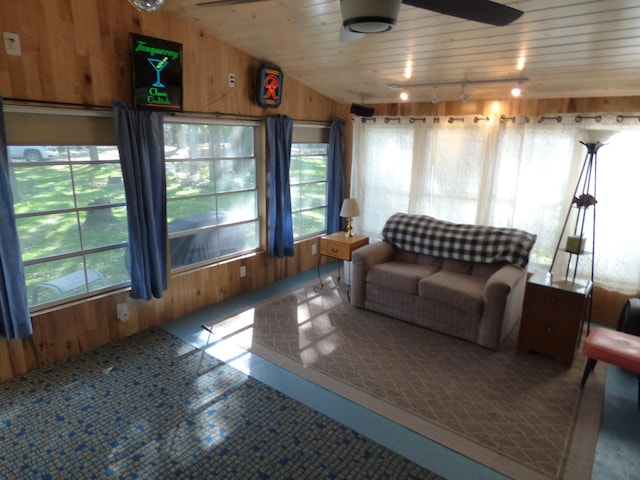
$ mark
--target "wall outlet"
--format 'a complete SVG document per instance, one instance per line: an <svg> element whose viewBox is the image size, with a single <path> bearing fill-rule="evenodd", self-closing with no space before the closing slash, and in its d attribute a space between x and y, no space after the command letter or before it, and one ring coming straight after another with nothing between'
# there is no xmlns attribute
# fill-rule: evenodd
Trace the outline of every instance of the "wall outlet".
<svg viewBox="0 0 640 480"><path fill-rule="evenodd" d="M311 246L311 251L312 255L317 255L317 244L315 243L314 242Z"/></svg>
<svg viewBox="0 0 640 480"><path fill-rule="evenodd" d="M240 277L245 277L246 275L246 266L240 266Z"/></svg>
<svg viewBox="0 0 640 480"><path fill-rule="evenodd" d="M228 86L232 88L235 87L236 83L235 73L229 73L228 76Z"/></svg>
<svg viewBox="0 0 640 480"><path fill-rule="evenodd" d="M8 55L21 56L21 49L20 38L18 34L14 33L7 32L3 32L3 40L5 51Z"/></svg>
<svg viewBox="0 0 640 480"><path fill-rule="evenodd" d="M126 322L129 320L129 316L128 307L127 303L121 303L117 305L117 316L120 322Z"/></svg>

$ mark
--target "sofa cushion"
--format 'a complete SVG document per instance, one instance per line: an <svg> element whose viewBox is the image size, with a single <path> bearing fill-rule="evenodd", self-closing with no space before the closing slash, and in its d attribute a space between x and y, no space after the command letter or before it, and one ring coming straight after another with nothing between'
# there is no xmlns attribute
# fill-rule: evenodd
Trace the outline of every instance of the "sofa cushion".
<svg viewBox="0 0 640 480"><path fill-rule="evenodd" d="M448 259L443 259L442 264L442 270L444 270L468 275L471 274L473 264L474 263L460 260Z"/></svg>
<svg viewBox="0 0 640 480"><path fill-rule="evenodd" d="M392 261L375 265L369 268L366 278L367 282L376 285L398 291L415 294L418 294L418 284L421 279L429 276L438 271L438 266L420 265L409 263Z"/></svg>
<svg viewBox="0 0 640 480"><path fill-rule="evenodd" d="M413 252L404 251L404 250L395 249L394 256L394 260L398 262L413 263L417 263L418 254Z"/></svg>
<svg viewBox="0 0 640 480"><path fill-rule="evenodd" d="M479 317L482 313L483 305L483 292L486 281L481 278L455 272L441 270L428 277L422 279L419 283L418 292L420 296L429 299L448 304L454 307Z"/></svg>
<svg viewBox="0 0 640 480"><path fill-rule="evenodd" d="M475 263L472 268L471 275L485 279L487 279L490 277L503 266L506 265L503 263Z"/></svg>
<svg viewBox="0 0 640 480"><path fill-rule="evenodd" d="M426 265L435 266L439 268L441 268L442 264L442 258L433 256L431 255L426 255L420 254L415 262L421 265Z"/></svg>

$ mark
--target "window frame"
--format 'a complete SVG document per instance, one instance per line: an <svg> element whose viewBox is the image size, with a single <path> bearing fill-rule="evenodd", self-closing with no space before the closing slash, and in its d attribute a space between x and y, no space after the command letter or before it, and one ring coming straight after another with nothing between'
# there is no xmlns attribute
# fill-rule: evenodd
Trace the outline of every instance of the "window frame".
<svg viewBox="0 0 640 480"><path fill-rule="evenodd" d="M293 226L294 230L294 241L299 241L326 233L326 227L328 203L327 199L328 187L328 143L326 144L326 151L324 155L320 154L306 153L302 152L298 155L302 160L302 157L323 157L325 161L325 175L323 179L294 182L291 170L290 168L290 178L291 201ZM324 210L323 220L323 228L319 230L303 234L296 232L296 215L302 216L304 212ZM302 207L302 194L296 199L293 193L296 188L301 192L305 187L318 186L323 184L324 197L322 205L307 207ZM319 143L292 143L292 152L296 145L322 145ZM293 165L293 152L291 165ZM302 229L302 224L298 226Z"/></svg>
<svg viewBox="0 0 640 480"><path fill-rule="evenodd" d="M169 159L165 157L165 173L169 163L212 162L231 160L253 159L255 171L255 183L254 188L171 197L167 190L167 225L169 226L170 211L169 204L173 202L194 199L212 198L216 206L218 198L240 193L255 192L256 211L254 217L236 222L224 223L222 227L244 226L255 222L257 244L253 247L187 264L172 266L171 253L171 241L182 237L209 232L219 235L221 225L211 225L182 230L172 233L168 231L168 246L169 262L168 267L171 274L176 274L210 265L217 264L260 251L264 243L264 228L263 221L265 208L264 191L264 160L263 147L264 143L263 122L252 120L234 120L178 115L180 116L165 117L164 124L181 124L192 125L250 127L254 129L253 136L253 155L246 156L222 157L214 155L194 158L179 158ZM173 221L190 217L176 217ZM216 208L216 217L221 212Z"/></svg>
<svg viewBox="0 0 640 480"><path fill-rule="evenodd" d="M73 241L78 243L70 247L61 242L62 252L44 252L32 259L21 240L21 256L25 271L25 278L30 313L35 314L61 305L117 290L130 287L130 276L126 268L126 250L128 243L126 200L123 188L113 187L117 191L116 198L100 197L100 202L87 202L81 184L77 183L83 168L116 166L121 180L122 175L112 113L108 111L91 111L59 108L15 106L9 105L4 107L8 155L11 147L31 146L38 147L52 146L58 149L59 156L30 162L25 158L7 158L11 177L31 169L59 167L60 175L64 175L69 183L70 206L54 205L49 208L23 210L13 207L20 237L20 220L39 217L55 220L56 216L66 216L75 222ZM112 209L120 209L118 221L126 239L111 238L108 242L91 245L90 234L82 229L88 214L102 211L112 213ZM91 264L96 260L94 256L122 249L122 268L114 273L113 283ZM47 265L40 274L42 278L32 283L28 272L31 266ZM99 152L115 150L115 158L92 158L94 146ZM86 151L87 158L74 159L71 152L78 148ZM37 303L39 295L48 291L52 297ZM70 260L79 268L74 270ZM67 286L60 280L66 277Z"/></svg>
<svg viewBox="0 0 640 480"><path fill-rule="evenodd" d="M327 233L327 223L329 172L329 140L330 127L326 125L310 124L301 123L294 125L293 134L292 133L291 158L289 176L291 199L291 203L292 219L294 231L294 242L297 242L323 235ZM311 153L301 153L297 156L301 158L306 155L311 156L323 156L325 161L325 174L324 179L300 182L294 183L291 168L293 164L293 152L296 145L325 145L326 149L323 155ZM324 209L324 220L323 229L297 236L295 216L303 212L310 211L319 210ZM324 203L320 206L306 207L302 207L300 201L296 202L293 195L294 187L300 188L306 186L323 184L324 182Z"/></svg>

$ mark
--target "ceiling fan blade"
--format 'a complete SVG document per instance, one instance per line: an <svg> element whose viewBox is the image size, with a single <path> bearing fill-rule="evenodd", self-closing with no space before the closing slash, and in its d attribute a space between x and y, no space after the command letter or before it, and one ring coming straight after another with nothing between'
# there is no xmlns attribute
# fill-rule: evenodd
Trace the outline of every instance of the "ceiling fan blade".
<svg viewBox="0 0 640 480"><path fill-rule="evenodd" d="M195 4L200 7L207 6L221 6L241 4L248 3L255 3L263 1L268 1L266 0L212 0L208 1L204 1Z"/></svg>
<svg viewBox="0 0 640 480"><path fill-rule="evenodd" d="M524 13L514 8L488 0L402 0L405 4L424 9L456 17L493 25L498 26L504 26L518 19Z"/></svg>
<svg viewBox="0 0 640 480"><path fill-rule="evenodd" d="M360 39L364 37L366 35L363 33L353 32L343 27L342 26L340 33L340 41L342 42L346 42Z"/></svg>

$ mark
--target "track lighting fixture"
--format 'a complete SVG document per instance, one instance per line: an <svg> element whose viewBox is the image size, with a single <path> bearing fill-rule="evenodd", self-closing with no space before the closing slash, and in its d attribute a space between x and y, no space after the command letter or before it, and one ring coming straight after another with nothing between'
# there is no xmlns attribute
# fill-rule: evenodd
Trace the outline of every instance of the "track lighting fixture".
<svg viewBox="0 0 640 480"><path fill-rule="evenodd" d="M428 87L432 89L431 98L431 102L434 104L438 103L440 99L436 89L443 88L460 86L461 88L458 97L462 102L466 102L470 99L465 91L465 87L480 85L491 85L516 84L517 86L511 90L511 94L516 97L521 95L522 89L522 84L528 81L528 78L518 77L520 78L487 79L477 80L466 80L462 82L417 83L407 84L389 84L389 89L394 90L407 92L411 89Z"/></svg>
<svg viewBox="0 0 640 480"><path fill-rule="evenodd" d="M404 91L400 93L400 99L403 101L407 101L409 97L407 92L405 91Z"/></svg>
<svg viewBox="0 0 640 480"><path fill-rule="evenodd" d="M459 94L459 99L463 102L467 102L469 99L468 94L467 96L464 90L465 87L464 84L461 86L461 90Z"/></svg>

